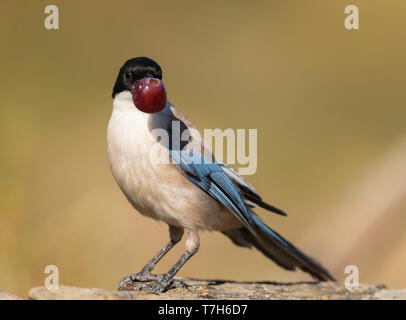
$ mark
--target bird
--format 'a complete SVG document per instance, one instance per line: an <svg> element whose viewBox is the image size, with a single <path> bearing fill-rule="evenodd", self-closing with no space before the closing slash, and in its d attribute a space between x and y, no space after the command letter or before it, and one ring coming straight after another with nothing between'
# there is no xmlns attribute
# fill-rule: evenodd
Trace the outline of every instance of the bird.
<svg viewBox="0 0 406 320"><path fill-rule="evenodd" d="M162 82L162 69L158 63L147 57L136 57L126 61L119 70L112 92L113 108L107 128L107 148L110 167L114 178L132 207L142 215L167 224L169 229L169 242L137 273L133 273L121 280L117 289L123 289L128 283L143 282L142 290L158 294L183 284L173 278L186 262L197 253L200 245L199 232L206 231L218 231L230 239L232 243L240 247L255 248L282 268L289 270L300 269L319 281L335 281L332 275L317 261L305 253L268 226L263 221L253 210L258 207L282 216L287 215L284 211L265 202L253 186L227 164L217 160L207 147L203 137L195 125L167 99L161 111L153 113L144 112L135 105L134 90L143 79L152 78ZM155 266L182 238L185 233L186 251L166 274L152 274ZM172 161L165 162L153 161L151 155L152 149ZM186 133L187 139L178 142L173 136L174 127L180 128L182 137ZM164 144L156 135L157 131L167 133L170 141Z"/></svg>

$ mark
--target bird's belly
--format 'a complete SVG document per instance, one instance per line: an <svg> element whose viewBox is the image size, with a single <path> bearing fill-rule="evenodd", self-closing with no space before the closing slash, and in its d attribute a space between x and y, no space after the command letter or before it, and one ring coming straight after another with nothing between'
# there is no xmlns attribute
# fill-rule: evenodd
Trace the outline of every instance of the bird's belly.
<svg viewBox="0 0 406 320"><path fill-rule="evenodd" d="M117 181L122 181L119 184L124 193L134 208L142 214L156 220L162 221L170 225L178 226L194 230L217 230L221 231L230 229L240 227L240 223L231 212L192 183L186 178L180 174L176 168L170 165L161 165L160 169L156 166L151 166L140 168L131 168L132 175L128 176L128 172L124 173L123 172L114 174Z"/></svg>
<svg viewBox="0 0 406 320"><path fill-rule="evenodd" d="M108 138L109 159L113 175L121 189L134 208L142 214L156 220L162 221L170 225L178 226L193 230L215 230L222 231L242 226L237 218L221 204L212 198L182 175L174 164L153 163L150 159L149 153L152 147L157 147L155 142L147 136L129 137L122 139L123 135L116 135L109 133ZM163 146L161 152L169 152Z"/></svg>

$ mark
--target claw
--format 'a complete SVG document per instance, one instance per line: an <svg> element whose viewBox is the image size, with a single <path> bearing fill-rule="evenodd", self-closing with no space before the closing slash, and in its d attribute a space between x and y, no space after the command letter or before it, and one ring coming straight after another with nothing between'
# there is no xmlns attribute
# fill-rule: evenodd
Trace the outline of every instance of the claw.
<svg viewBox="0 0 406 320"><path fill-rule="evenodd" d="M165 278L165 275L159 275L157 281L154 283L149 283L142 285L139 289L145 292L157 294L165 292L171 289L182 287L188 288L187 287L187 286L183 281L170 279Z"/></svg>
<svg viewBox="0 0 406 320"><path fill-rule="evenodd" d="M159 275L154 275L147 271L142 270L142 271L136 274L131 274L130 277L133 282L138 281L144 282L149 281L157 280Z"/></svg>
<svg viewBox="0 0 406 320"><path fill-rule="evenodd" d="M158 280L160 275L154 275L147 271L143 270L142 271L136 274L129 274L131 275L125 277L119 282L117 290L129 290L134 289L134 284L137 282L146 282L151 281Z"/></svg>

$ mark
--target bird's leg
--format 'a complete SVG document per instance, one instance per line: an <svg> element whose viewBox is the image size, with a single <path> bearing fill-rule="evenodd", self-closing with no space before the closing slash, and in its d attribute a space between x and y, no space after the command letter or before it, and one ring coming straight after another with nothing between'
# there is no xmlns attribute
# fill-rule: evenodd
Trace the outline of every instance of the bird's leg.
<svg viewBox="0 0 406 320"><path fill-rule="evenodd" d="M179 286L180 281L174 281L173 278L176 274L189 259L198 251L200 244L198 233L194 231L188 230L186 237L186 251L171 269L165 274L159 275L155 284L145 284L141 289L148 292L156 293L160 293L165 291L171 288Z"/></svg>
<svg viewBox="0 0 406 320"><path fill-rule="evenodd" d="M154 268L159 261L180 241L183 235L184 230L182 228L171 226L169 226L170 240L142 269L141 271L135 274L131 274L128 276L123 278L120 282L118 286L118 290L125 288L127 283L131 283L137 281L150 281L158 279L158 275L154 275L151 273Z"/></svg>

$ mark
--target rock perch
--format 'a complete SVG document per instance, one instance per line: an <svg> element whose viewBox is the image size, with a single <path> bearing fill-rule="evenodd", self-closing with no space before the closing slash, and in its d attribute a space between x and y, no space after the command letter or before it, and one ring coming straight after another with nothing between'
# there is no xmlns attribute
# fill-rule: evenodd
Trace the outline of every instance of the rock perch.
<svg viewBox="0 0 406 320"><path fill-rule="evenodd" d="M186 299L190 300L199 299L252 299L275 300L291 299L316 300L342 300L353 299L357 300L380 299L406 299L406 289L388 289L383 285L373 285L361 284L359 288L355 290L347 290L342 283L336 282L304 282L288 283L266 282L239 282L220 280L181 279L189 286L173 289L159 295L142 292L138 288L143 284L136 284L126 288L122 291L112 291L103 289L91 288L82 288L67 286L61 286L56 290L48 290L43 287L32 288L29 292L29 298L36 300L64 300L68 299L81 300L137 300L176 299L181 300Z"/></svg>

